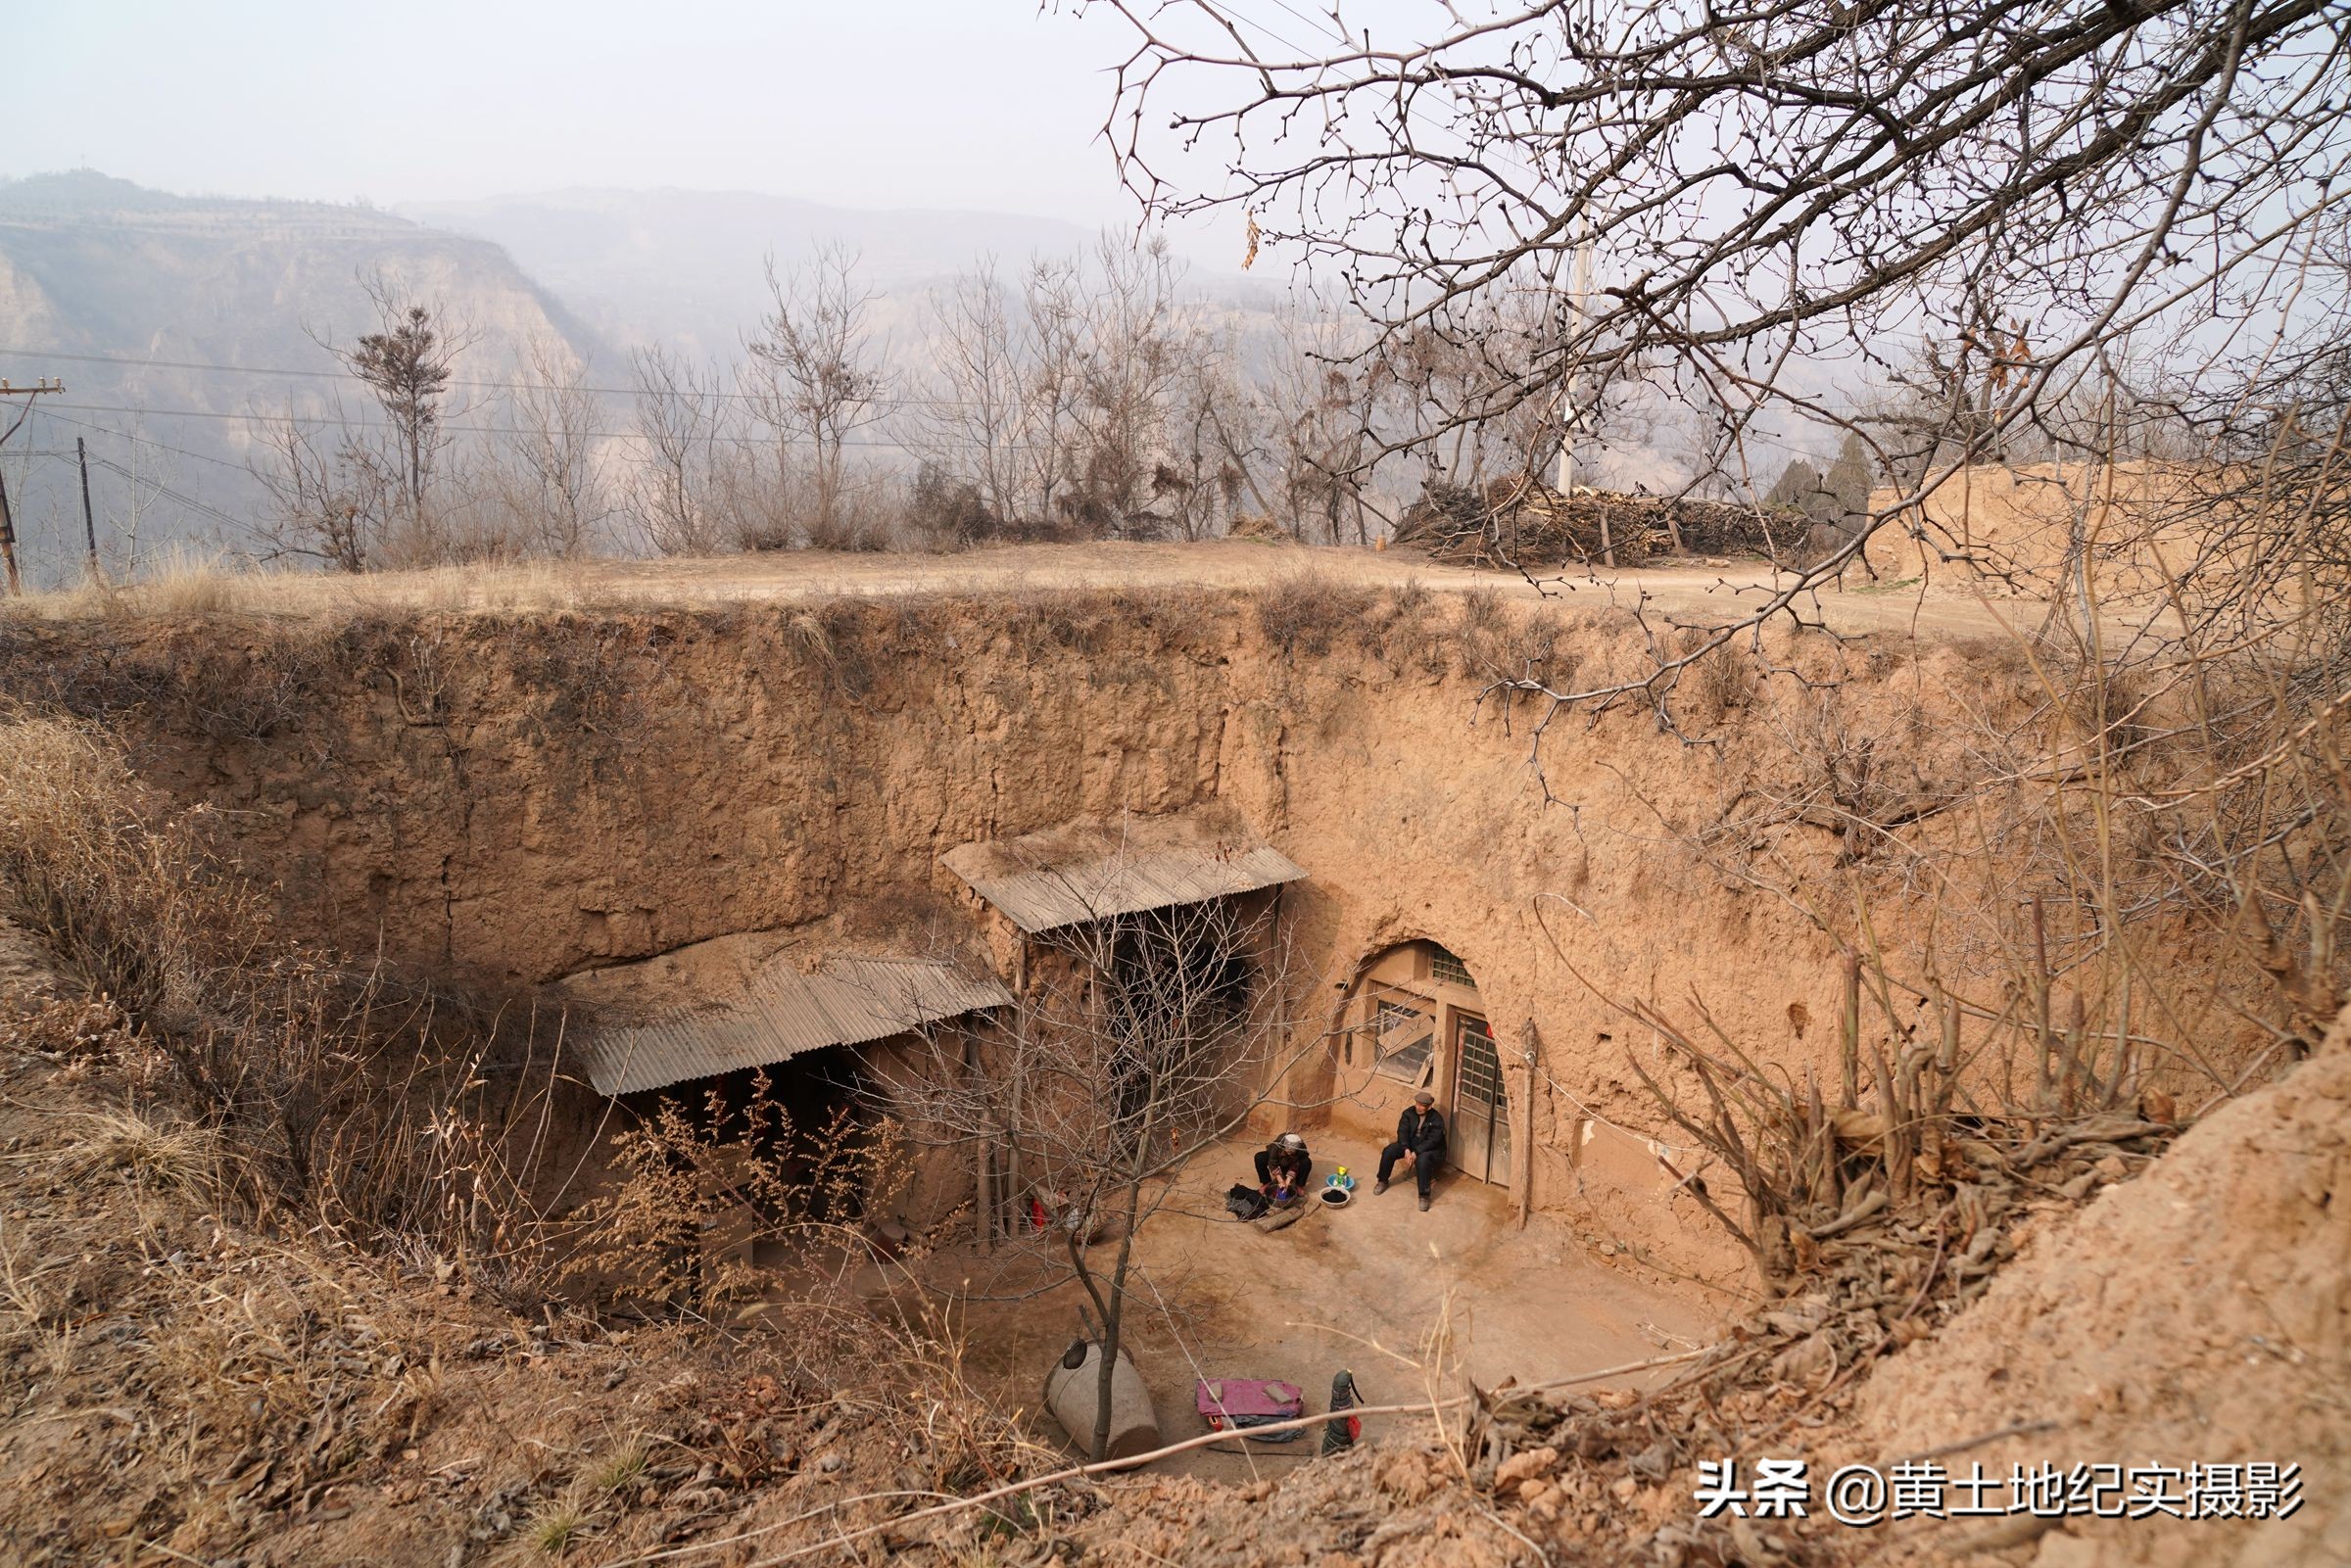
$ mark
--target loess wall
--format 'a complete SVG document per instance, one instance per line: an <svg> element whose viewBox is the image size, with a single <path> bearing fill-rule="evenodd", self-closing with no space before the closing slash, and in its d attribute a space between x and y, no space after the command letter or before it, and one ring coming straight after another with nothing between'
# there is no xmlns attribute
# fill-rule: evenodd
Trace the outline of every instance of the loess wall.
<svg viewBox="0 0 2351 1568"><path fill-rule="evenodd" d="M1761 1061L1830 1062L1840 977L1832 944L1792 899L1701 863L1689 840L1785 778L1788 736L1826 725L1866 740L1882 788L1921 792L1963 764L1951 704L1983 708L2014 674L1998 652L1947 646L1901 658L1806 638L1775 651L1829 687L1758 678L1736 664L1683 694L1685 741L1637 703L1597 720L1562 714L1535 738L1539 708L1479 695L1495 671L1579 681L1641 668L1643 632L1622 615L1508 607L1486 596L1355 592L1304 580L1256 593L936 598L512 617L433 614L323 624L231 620L0 630L0 681L19 696L120 722L147 776L178 802L213 813L225 850L277 886L298 926L397 966L526 986L723 936L836 919L921 922L964 904L942 851L1079 820L1226 804L1308 871L1283 904L1332 1015L1362 966L1414 938L1442 943L1473 972L1518 1103L1533 1108L1532 1204L1670 1267L1731 1273L1739 1260L1659 1169L1646 1141L1659 1121L1626 1061L1656 1046L1618 1004L1698 1005ZM1798 816L1754 830L1776 859L1832 870L1852 842L1836 821ZM1336 1065L1294 1085L1359 1130L1393 1124L1388 1103Z"/></svg>

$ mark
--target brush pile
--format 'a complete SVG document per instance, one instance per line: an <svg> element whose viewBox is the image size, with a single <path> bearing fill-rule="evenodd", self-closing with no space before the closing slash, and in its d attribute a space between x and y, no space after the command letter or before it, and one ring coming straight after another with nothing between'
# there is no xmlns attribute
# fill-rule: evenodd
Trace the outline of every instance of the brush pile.
<svg viewBox="0 0 2351 1568"><path fill-rule="evenodd" d="M1399 521L1395 543L1426 549L1438 561L1479 567L1550 567L1570 564L1607 564L1632 568L1664 553L1791 556L1803 545L1810 522L1799 512L1707 501L1578 490L1567 495L1522 476L1509 476L1475 489L1432 482Z"/></svg>
<svg viewBox="0 0 2351 1568"><path fill-rule="evenodd" d="M1939 1038L1900 1041L1896 1056L1859 1044L1858 970L1849 970L1842 1084L1830 1094L1766 1074L1723 1035L1703 1049L1660 1016L1647 1017L1698 1087L1704 1109L1689 1108L1635 1063L1671 1119L1743 1188L1748 1215L1734 1219L1693 1171L1687 1189L1751 1252L1771 1299L1671 1381L1643 1395L1621 1390L1577 1397L1483 1392L1461 1433L1458 1447L1502 1502L1519 1504L1519 1528L1567 1551L1681 1568L1841 1562L1870 1536L1823 1520L1697 1519L1690 1504L1692 1467L1700 1460L1769 1454L1822 1460L1812 1449L1880 1358L1931 1335L1984 1292L2033 1221L2087 1202L2099 1187L2140 1171L2178 1132L2169 1096L2138 1086L2138 1065L2077 1026L2027 1027L2013 1091L2009 1069L1962 1049L1959 1006L1947 999L1934 1011Z"/></svg>

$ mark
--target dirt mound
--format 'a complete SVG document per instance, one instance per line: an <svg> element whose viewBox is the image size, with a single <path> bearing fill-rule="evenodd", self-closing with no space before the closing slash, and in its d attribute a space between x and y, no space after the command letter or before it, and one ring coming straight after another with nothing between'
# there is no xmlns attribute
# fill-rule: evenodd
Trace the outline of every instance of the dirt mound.
<svg viewBox="0 0 2351 1568"><path fill-rule="evenodd" d="M1546 567L1576 563L1632 567L1664 553L1788 556L1801 547L1811 525L1801 513L1716 502L1582 491L1567 495L1521 477L1509 477L1476 489L1432 482L1398 523L1395 543L1424 548L1438 561L1481 567Z"/></svg>
<svg viewBox="0 0 2351 1568"><path fill-rule="evenodd" d="M2161 1519L2071 1520L2031 1558L2040 1565L2351 1562L2351 1212L2342 1199L2351 1178L2351 1013L2336 1022L2327 1048L2284 1079L2220 1109L2181 1138L2166 1157L2048 1230L1946 1332L1890 1363L1875 1381L1864 1412L1884 1452L1918 1452L1969 1436L2048 1421L2054 1427L1970 1452L1991 1474L2006 1475L2013 1463L2300 1464L2305 1504L2289 1518L2257 1524Z"/></svg>

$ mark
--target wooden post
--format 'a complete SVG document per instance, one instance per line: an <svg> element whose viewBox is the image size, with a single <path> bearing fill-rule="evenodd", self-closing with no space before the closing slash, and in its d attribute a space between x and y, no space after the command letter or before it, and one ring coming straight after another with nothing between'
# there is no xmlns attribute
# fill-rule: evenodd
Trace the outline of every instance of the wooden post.
<svg viewBox="0 0 2351 1568"><path fill-rule="evenodd" d="M992 1146L984 1133L977 1142L975 1169L975 1235L983 1252L992 1252L996 1238L997 1216L993 1194ZM963 1034L962 1069L968 1078L976 1078L979 1071L977 1041L967 1029Z"/></svg>
<svg viewBox="0 0 2351 1568"><path fill-rule="evenodd" d="M1844 963L1844 990L1841 1023L1842 1109L1857 1109L1859 1092L1858 1063L1860 969L1858 955L1847 954Z"/></svg>
<svg viewBox="0 0 2351 1568"><path fill-rule="evenodd" d="M22 596L23 590L16 548L16 536L6 491L4 476L0 476L0 563L4 563L7 589L11 596Z"/></svg>
<svg viewBox="0 0 2351 1568"><path fill-rule="evenodd" d="M94 516L90 496L86 454L86 444L84 438L77 436L74 441L79 477L82 507L84 513L87 570L93 584L99 580L100 570L94 528Z"/></svg>
<svg viewBox="0 0 2351 1568"><path fill-rule="evenodd" d="M2034 996L2038 1052L2036 1112L2044 1112L2049 1108L2054 1086L2052 1060L2054 1052L2051 1013L2051 981L2047 954L2044 908L2040 895L2036 892L2031 903L2035 951Z"/></svg>
<svg viewBox="0 0 2351 1568"><path fill-rule="evenodd" d="M984 1250L992 1252L996 1238L996 1216L992 1191L992 1148L984 1139L979 1144L976 1173L976 1227Z"/></svg>
<svg viewBox="0 0 2351 1568"><path fill-rule="evenodd" d="M4 483L0 483L0 564L4 564L8 590L12 596L22 596L23 589L16 547L17 540ZM24 409L0 436L1 448L28 418L36 396L63 394L66 389L61 381L43 378L30 388L16 387L0 378L0 398L23 396L26 400Z"/></svg>
<svg viewBox="0 0 2351 1568"><path fill-rule="evenodd" d="M1537 1083L1540 1079L1540 1052L1539 1035L1534 1022L1530 1016L1521 1024L1521 1047L1525 1069L1523 1102L1524 1109L1520 1121L1523 1134L1519 1149L1516 1175L1516 1223L1522 1230L1530 1218L1532 1177L1535 1162L1534 1133L1534 1103Z"/></svg>

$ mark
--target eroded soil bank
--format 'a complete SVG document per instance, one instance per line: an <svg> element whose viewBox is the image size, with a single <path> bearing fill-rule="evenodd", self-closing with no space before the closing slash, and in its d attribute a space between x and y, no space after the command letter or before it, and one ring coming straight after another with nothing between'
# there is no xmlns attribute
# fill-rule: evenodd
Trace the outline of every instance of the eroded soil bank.
<svg viewBox="0 0 2351 1568"><path fill-rule="evenodd" d="M120 723L147 779L213 818L222 846L281 894L293 926L403 970L518 988L732 934L847 921L904 942L930 925L972 924L971 894L938 861L957 845L1131 814L1228 808L1308 873L1282 896L1302 960L1337 987L1405 940L1440 943L1472 972L1517 1106L1532 1108L1531 1204L1673 1271L1732 1281L1741 1264L1676 1180L1692 1163L1639 1131L1657 1120L1626 1059L1655 1044L1620 1011L1630 999L1705 1011L1748 1051L1797 1071L1831 1061L1840 980L1833 945L1791 886L1839 864L1874 874L1872 818L1932 814L1982 768L1970 747L2016 725L2034 701L2021 660L1998 643L1882 646L1797 636L1703 667L1673 696L1676 734L1638 696L1596 721L1492 686L1531 678L1563 689L1646 676L1655 630L1624 614L1300 577L1259 589L931 596L604 612L168 621L0 629L0 678L16 694ZM1329 1076L1297 1091L1353 1133L1370 1135L1393 1111ZM1882 919L1900 924L1898 874Z"/></svg>
<svg viewBox="0 0 2351 1568"><path fill-rule="evenodd" d="M1535 1119L1534 1237L1641 1285L1752 1287L1745 1262L1656 1159L1681 1156L1629 1067L1664 1057L1625 1005L1696 1008L1774 1072L1834 1071L1837 892L1887 944L1917 940L1919 858L1885 848L1894 831L1969 844L2019 751L2044 746L2049 705L2010 646L1773 640L1680 692L1677 735L1638 700L1591 722L1495 692L1497 678L1588 686L1644 672L1651 634L1631 618L1301 582L1249 593L1106 593L561 613L0 626L0 678L14 695L107 721L130 736L141 772L277 890L295 925L401 971L507 992L725 935L855 920L878 931L972 915L940 853L1080 820L1227 808L1308 872L1282 895L1300 945L1336 983L1412 938L1459 955L1502 1037L1535 1046L1510 1065ZM921 1537L893 1526L835 1547L806 1524L894 1509L850 1495L979 1485L951 1446L883 1450L872 1412L780 1403L772 1381L683 1342L511 1320L430 1259L365 1259L286 1248L190 1211L154 1135L105 1119L138 1097L137 1041L14 999L10 1017L11 1263L24 1287L8 1349L21 1406L4 1461L22 1487L8 1532L59 1561L151 1542L193 1554L244 1541L265 1561L534 1550L622 1556L684 1539L881 1556ZM2028 1178L1984 1265L2020 1256L1980 1301L1953 1294L1941 1235L1918 1238L1857 1296L1843 1274L1740 1324L1728 1349L1787 1372L1656 1407L1622 1387L1461 1429L1233 1489L1170 1479L1046 1489L1001 1554L984 1530L943 1542L940 1557L1209 1562L1847 1561L1886 1555L1883 1538L1693 1522L1690 1461L1705 1444L1775 1444L1817 1460L1884 1459L2031 1422L2064 1459L2304 1462L2313 1508L2287 1529L2063 1527L2018 1544L2040 1562L2333 1561L2343 1432L2340 1033L2312 1061L2193 1131L2179 1149ZM1995 943L1945 885L1936 952L1946 975L1997 972ZM1930 1299L1952 1326L1909 1340L1880 1382L1838 1348L1893 1342ZM1938 1559L1982 1543L1914 1527L1891 1545ZM1346 1148L1369 1118L1342 1094L1327 1136ZM1479 1193L1503 1236L1511 1193ZM2216 1273L2261 1287L2214 1298Z"/></svg>

